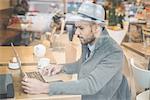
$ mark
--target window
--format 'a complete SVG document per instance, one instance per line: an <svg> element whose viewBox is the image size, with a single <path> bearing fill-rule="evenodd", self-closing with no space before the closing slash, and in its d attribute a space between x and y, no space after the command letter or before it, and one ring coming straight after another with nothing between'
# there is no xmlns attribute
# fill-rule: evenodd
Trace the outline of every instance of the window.
<svg viewBox="0 0 150 100"><path fill-rule="evenodd" d="M29 3L30 6L29 11L37 11L43 13L51 13L55 10L59 10L58 9L63 11L64 13L65 11L65 5L64 0L30 0Z"/></svg>

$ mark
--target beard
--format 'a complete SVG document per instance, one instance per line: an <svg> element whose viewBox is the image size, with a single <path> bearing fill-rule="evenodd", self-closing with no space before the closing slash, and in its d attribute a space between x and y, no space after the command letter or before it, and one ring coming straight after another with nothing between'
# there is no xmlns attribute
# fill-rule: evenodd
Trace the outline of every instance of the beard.
<svg viewBox="0 0 150 100"><path fill-rule="evenodd" d="M86 37L78 35L77 37L80 39L81 43L81 44L85 45L93 43L94 40L95 42L96 37L95 39L94 35L90 36L91 37Z"/></svg>

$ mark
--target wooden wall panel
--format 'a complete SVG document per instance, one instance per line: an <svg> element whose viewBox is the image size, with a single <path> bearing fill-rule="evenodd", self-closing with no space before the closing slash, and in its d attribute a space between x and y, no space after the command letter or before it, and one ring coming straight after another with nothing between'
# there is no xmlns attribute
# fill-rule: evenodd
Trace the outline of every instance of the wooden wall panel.
<svg viewBox="0 0 150 100"><path fill-rule="evenodd" d="M0 10L4 9L8 9L10 6L10 0L0 0Z"/></svg>

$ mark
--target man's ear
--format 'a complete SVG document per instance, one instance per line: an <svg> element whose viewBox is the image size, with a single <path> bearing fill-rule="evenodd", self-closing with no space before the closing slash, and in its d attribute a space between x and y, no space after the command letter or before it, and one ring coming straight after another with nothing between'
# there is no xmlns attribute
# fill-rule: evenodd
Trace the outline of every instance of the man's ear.
<svg viewBox="0 0 150 100"><path fill-rule="evenodd" d="M99 37L102 29L99 24L93 24L92 29L93 34L94 32L95 37Z"/></svg>
<svg viewBox="0 0 150 100"><path fill-rule="evenodd" d="M92 27L92 32L97 33L101 32L100 31L100 25L98 24L93 24Z"/></svg>
<svg viewBox="0 0 150 100"><path fill-rule="evenodd" d="M92 24L92 32L95 33L96 31L96 24Z"/></svg>

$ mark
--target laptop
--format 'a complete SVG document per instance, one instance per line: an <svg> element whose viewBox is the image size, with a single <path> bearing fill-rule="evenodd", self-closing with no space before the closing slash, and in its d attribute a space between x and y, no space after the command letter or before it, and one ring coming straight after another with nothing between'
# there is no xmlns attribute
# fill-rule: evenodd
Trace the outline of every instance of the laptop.
<svg viewBox="0 0 150 100"><path fill-rule="evenodd" d="M37 71L29 72L23 72L21 68L21 63L20 58L17 51L14 46L12 42L11 45L11 46L15 56L17 60L17 62L19 66L20 74L20 76L24 77L26 73L27 78L28 77L31 78L35 78L43 82L45 82L49 83L50 82L63 81L64 78L66 78L66 76L69 76L63 73L58 74L51 76L45 76L41 74L41 73Z"/></svg>

